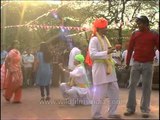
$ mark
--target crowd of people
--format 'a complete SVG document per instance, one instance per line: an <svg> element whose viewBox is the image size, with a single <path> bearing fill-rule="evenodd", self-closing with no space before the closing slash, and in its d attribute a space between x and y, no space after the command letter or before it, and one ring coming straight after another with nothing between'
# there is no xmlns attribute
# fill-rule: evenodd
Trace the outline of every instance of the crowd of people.
<svg viewBox="0 0 160 120"><path fill-rule="evenodd" d="M89 42L88 48L82 49L82 46L78 42L73 42L73 47L71 48L67 46L64 42L58 42L50 47L50 45L46 42L42 42L38 51L33 52L28 48L21 54L18 49L19 41L14 41L11 48L7 53L2 46L1 55L1 89L4 89L4 97L6 101L11 101L13 95L14 93L13 103L21 103L22 92L22 88L33 85L39 86L41 99L39 101L51 101L50 92L50 86L56 86L60 88L63 98L69 100L70 106L75 106L76 104L91 105L91 115L93 119L103 119L101 112L103 102L105 98L109 98L108 114L108 118L120 118L121 116L117 113L118 105L120 100L119 95L119 81L124 78L119 70L123 65L123 69L127 74L127 79L129 91L127 106L127 109L124 115L129 116L135 113L136 107L136 86L140 80L142 84L142 96L140 108L142 113L142 117L147 118L149 117L150 107L150 100L152 83L153 73L153 61L155 66L159 66L159 34L149 29L149 21L146 16L136 17L138 29L132 33L130 40L126 43L124 52L120 43L112 47L106 35L106 30L109 22L103 18L97 18L93 23L93 31L92 36Z"/></svg>

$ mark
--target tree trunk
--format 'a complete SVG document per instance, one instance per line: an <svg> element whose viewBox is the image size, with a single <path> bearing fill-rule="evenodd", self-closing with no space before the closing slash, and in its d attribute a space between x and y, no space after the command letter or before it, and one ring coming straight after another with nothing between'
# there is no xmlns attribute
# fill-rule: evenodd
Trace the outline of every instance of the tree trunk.
<svg viewBox="0 0 160 120"><path fill-rule="evenodd" d="M118 43L121 44L122 44L122 26L120 26L118 30Z"/></svg>

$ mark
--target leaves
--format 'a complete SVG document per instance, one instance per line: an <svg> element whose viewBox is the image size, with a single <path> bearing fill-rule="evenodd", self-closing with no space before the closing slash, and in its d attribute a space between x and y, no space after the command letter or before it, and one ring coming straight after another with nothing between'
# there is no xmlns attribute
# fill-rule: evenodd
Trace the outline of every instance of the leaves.
<svg viewBox="0 0 160 120"><path fill-rule="evenodd" d="M113 28L107 34L109 37L109 39L116 36L120 43L124 41L121 38L128 35L128 32L125 33L125 29L130 31L130 30L134 29L134 17L138 15L138 14L145 15L149 17L151 23L151 27L158 26L159 17L156 16L160 13L156 10L159 10L159 6L157 0L148 1L142 0L136 1L138 0L123 0L119 1L115 0L104 0L103 2L99 1L61 1L61 4L58 5L54 4L49 4L45 2L41 3L36 3L39 1L31 2L11 2L7 3L2 0L2 5L7 4L1 9L1 26L16 25L25 24L30 23L28 24L40 25L40 24L44 25L61 26L59 25L78 27L85 25L83 24L88 24L92 25L93 20L97 17L104 17L109 20L109 28ZM29 29L25 27L19 27L15 28L3 29L1 33L2 37L2 41L9 46L12 40L19 39L21 43L20 42L22 51L27 46L33 47L38 46L41 41L46 41L60 33L60 29L51 29L31 28ZM76 35L74 39L83 41L90 38L83 35ZM77 31L70 30L68 34L77 33ZM124 24L127 26L120 26L121 22L130 22ZM53 15L53 13L57 14L58 18ZM52 12L49 10L57 10ZM117 42L117 40L113 40L113 42ZM115 25L117 26L115 29ZM90 34L87 36L90 36L91 32Z"/></svg>

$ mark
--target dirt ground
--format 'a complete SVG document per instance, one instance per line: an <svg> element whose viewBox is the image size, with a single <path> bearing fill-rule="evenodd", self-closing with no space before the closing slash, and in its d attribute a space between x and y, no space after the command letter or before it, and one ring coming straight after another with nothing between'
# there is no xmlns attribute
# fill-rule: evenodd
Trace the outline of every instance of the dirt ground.
<svg viewBox="0 0 160 120"><path fill-rule="evenodd" d="M17 104L7 103L2 96L3 91L1 91L1 119L3 120L20 119L20 120L24 119L28 120L47 119L54 119L58 120L63 119L91 119L91 106L85 106L79 105L75 107L72 107L64 103L62 97L60 93L59 88L53 88L53 86L50 90L51 94L51 103L48 103L44 104L39 102L40 100L40 92L38 87L34 87L30 88L24 88L23 91L23 95L22 102L21 104ZM129 117L124 116L123 113L124 113L126 109L126 105L128 97L128 89L126 88L120 88L120 103L118 107L118 112L122 117L124 119L140 119L141 117L140 106L141 90L139 87L137 90L137 104L136 113L133 115ZM159 117L159 92L158 90L154 90L152 91L151 102L151 108L150 119L158 119ZM104 117L107 118L107 114L108 102L107 98L106 101L104 105L103 104L102 112Z"/></svg>

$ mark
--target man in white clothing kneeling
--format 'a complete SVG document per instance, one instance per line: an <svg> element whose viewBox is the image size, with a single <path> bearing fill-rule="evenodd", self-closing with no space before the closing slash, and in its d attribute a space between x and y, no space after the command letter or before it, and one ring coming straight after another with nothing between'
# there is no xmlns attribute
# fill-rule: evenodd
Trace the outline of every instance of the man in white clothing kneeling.
<svg viewBox="0 0 160 120"><path fill-rule="evenodd" d="M70 72L70 71L63 68L61 63L60 65L59 63L60 68L69 75L70 79L68 83L61 83L60 85L60 89L62 93L62 95L63 97L68 99L71 106L75 106L77 104L89 105L91 104L90 91L89 86L90 84L87 77L85 68L83 62L84 62L84 58L82 54L78 54L77 56L76 54L74 61L74 65L76 66L73 71Z"/></svg>

